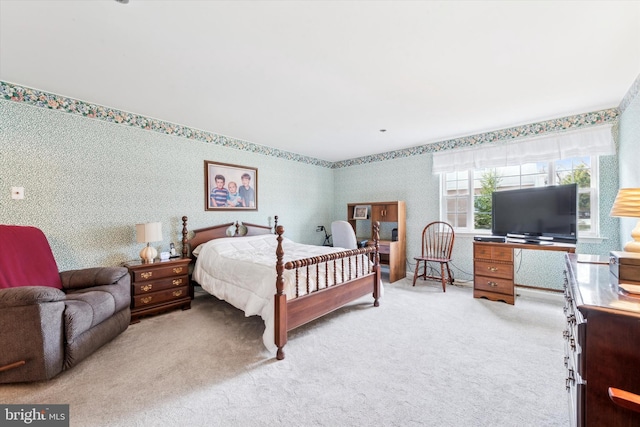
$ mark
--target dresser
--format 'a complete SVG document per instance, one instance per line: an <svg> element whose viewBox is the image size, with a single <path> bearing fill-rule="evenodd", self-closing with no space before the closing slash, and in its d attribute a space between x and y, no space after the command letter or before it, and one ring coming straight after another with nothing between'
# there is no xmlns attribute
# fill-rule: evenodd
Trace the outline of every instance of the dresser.
<svg viewBox="0 0 640 427"><path fill-rule="evenodd" d="M575 252L575 245L558 243L543 245L509 242L488 242L474 241L474 276L473 293L475 298L486 298L493 301L503 301L510 304L515 304L515 296L514 249L534 250L559 251L571 253Z"/></svg>
<svg viewBox="0 0 640 427"><path fill-rule="evenodd" d="M640 426L640 414L615 403L609 397L609 387L640 395L640 296L635 297L618 289L617 280L610 273L607 257L591 257L582 262L577 254L567 254L566 259L565 284L565 304L566 326L563 334L565 343L566 388L568 396L572 426Z"/></svg>
<svg viewBox="0 0 640 427"><path fill-rule="evenodd" d="M503 301L513 305L515 301L514 280L513 255L513 249L507 245L474 242L474 282L473 293L475 298L479 298L483 297L495 301Z"/></svg>
<svg viewBox="0 0 640 427"><path fill-rule="evenodd" d="M396 235L386 239L380 239L379 244L380 264L389 267L389 281L392 283L406 277L406 206L404 201L392 201L388 202L373 202L351 203L347 204L347 215L348 221L356 233L358 232L357 221L367 221L371 223L370 233L365 236L358 236L358 240L365 238L369 240L369 244L373 244L373 238L372 234L373 224L378 220L382 224L390 225L396 229ZM354 218L354 211L357 206L367 206L368 211L370 211L370 217L364 220Z"/></svg>
<svg viewBox="0 0 640 427"><path fill-rule="evenodd" d="M144 263L136 261L124 264L129 270L131 277L131 323L138 323L141 317L180 307L184 310L190 308L192 296L189 278L189 265L191 260L187 258L179 258L162 261L158 260L152 263Z"/></svg>

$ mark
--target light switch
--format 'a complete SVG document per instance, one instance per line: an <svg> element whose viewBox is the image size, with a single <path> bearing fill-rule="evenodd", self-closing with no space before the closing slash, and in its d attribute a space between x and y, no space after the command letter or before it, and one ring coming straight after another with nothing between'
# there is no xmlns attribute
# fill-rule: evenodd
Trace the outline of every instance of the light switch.
<svg viewBox="0 0 640 427"><path fill-rule="evenodd" d="M11 187L11 195L12 199L14 199L19 200L24 199L24 188L22 187Z"/></svg>

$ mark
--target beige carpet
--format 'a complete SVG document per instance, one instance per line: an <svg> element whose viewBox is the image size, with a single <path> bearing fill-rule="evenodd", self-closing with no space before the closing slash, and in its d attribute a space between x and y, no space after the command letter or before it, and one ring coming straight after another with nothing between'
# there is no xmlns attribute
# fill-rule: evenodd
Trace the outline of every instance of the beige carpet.
<svg viewBox="0 0 640 427"><path fill-rule="evenodd" d="M380 307L373 308L368 297L292 333L285 349L287 359L278 361L262 347L261 337L264 326L259 317L246 318L234 308L199 290L190 310L172 312L144 319L79 365L48 382L0 386L1 403L70 404L71 426L361 426L567 426L569 422L563 358L563 316L561 295L523 291L515 306L472 298L470 287L448 287L445 294L436 282L419 282L415 289L407 279L387 286Z"/></svg>

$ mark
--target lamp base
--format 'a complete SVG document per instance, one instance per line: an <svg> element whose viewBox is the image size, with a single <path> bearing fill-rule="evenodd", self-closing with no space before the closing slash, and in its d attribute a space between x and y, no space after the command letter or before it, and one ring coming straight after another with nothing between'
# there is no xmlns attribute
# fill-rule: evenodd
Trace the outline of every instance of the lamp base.
<svg viewBox="0 0 640 427"><path fill-rule="evenodd" d="M630 241L625 244L624 249L625 252L631 252L640 253L640 241Z"/></svg>
<svg viewBox="0 0 640 427"><path fill-rule="evenodd" d="M147 246L143 248L140 252L140 256L141 258L143 263L153 263L157 255L157 250L149 245L148 243Z"/></svg>
<svg viewBox="0 0 640 427"><path fill-rule="evenodd" d="M636 224L635 228L632 230L631 235L633 240L626 243L624 247L624 251L629 252L636 252L636 253L640 252L640 219Z"/></svg>

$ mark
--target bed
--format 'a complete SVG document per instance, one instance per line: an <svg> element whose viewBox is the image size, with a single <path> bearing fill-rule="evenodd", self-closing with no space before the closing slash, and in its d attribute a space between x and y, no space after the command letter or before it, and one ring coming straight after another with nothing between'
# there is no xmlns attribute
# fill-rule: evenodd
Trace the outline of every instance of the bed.
<svg viewBox="0 0 640 427"><path fill-rule="evenodd" d="M271 227L246 223L232 222L194 230L190 233L187 226L187 217L183 216L183 256L190 256L194 261L192 279L208 292L244 311L246 316L260 315L265 322L264 344L270 351L276 351L276 358L281 361L285 356L284 349L289 331L325 315L367 294L372 294L373 306L378 307L382 290L380 276L379 253L379 223L374 224L374 243L364 248L349 250L320 246L305 245L294 242L284 236L284 228L275 216L274 234Z"/></svg>

